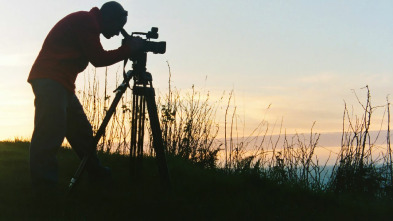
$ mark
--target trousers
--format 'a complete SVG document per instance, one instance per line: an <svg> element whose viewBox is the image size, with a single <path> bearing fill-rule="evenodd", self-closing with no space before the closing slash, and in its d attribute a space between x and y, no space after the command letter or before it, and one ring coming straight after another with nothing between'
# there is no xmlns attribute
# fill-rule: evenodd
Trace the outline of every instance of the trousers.
<svg viewBox="0 0 393 221"><path fill-rule="evenodd" d="M93 134L92 127L85 114L83 108L75 94L67 91L63 85L51 79L34 79L31 83L35 98L34 103L35 107L34 124L34 129L29 150L30 163L30 169L33 192L43 192L55 189L58 183L58 168L57 153L65 137L81 160L88 152L93 153L88 162L86 168L88 173L92 173L102 167L95 150L91 145L93 138Z"/></svg>

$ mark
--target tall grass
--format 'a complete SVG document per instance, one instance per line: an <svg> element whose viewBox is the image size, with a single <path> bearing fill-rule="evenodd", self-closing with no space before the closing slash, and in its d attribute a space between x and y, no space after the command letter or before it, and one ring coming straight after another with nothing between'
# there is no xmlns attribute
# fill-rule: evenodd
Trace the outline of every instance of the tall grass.
<svg viewBox="0 0 393 221"><path fill-rule="evenodd" d="M114 113L110 122L106 128L105 132L97 147L99 150L107 152L114 152L124 154L130 153L129 152L130 131L131 111L130 91L127 91L121 100ZM100 87L100 83L97 77L97 74L94 68L93 74L88 70L84 77L84 86L83 90L79 90L77 94L84 108L86 114L92 126L94 134L98 131L100 125L109 107L112 95L111 90L108 89L107 68L105 72L104 87L103 92ZM116 76L116 82L119 82L119 75L117 71Z"/></svg>
<svg viewBox="0 0 393 221"><path fill-rule="evenodd" d="M206 168L215 168L220 145L217 145L216 139L219 131L219 125L216 121L216 113L222 98L215 102L211 102L209 92L203 93L195 90L194 84L190 91L182 95L178 89L172 87L171 82L171 70L168 62L169 73L168 92L166 95L161 95L158 99L158 106L160 106L161 125L164 144L168 153L187 159Z"/></svg>
<svg viewBox="0 0 393 221"><path fill-rule="evenodd" d="M333 172L330 179L329 188L335 192L344 193L364 194L369 196L378 197L391 195L392 181L392 163L390 143L390 105L388 99L386 105L380 106L371 106L371 95L368 86L366 86L366 102L362 104L355 92L355 95L364 113L360 117L349 113L346 103L344 108L341 147L340 152L333 169ZM376 142L382 130L382 123L376 138L370 137L370 129L373 113L378 108L385 108L384 119L386 112L388 116L386 140L387 149L381 151ZM375 154L379 152L379 156Z"/></svg>
<svg viewBox="0 0 393 221"><path fill-rule="evenodd" d="M210 102L210 97L209 92L203 94L195 90L194 86L184 95L177 89L171 87L171 80L169 77L169 83L168 94L159 96L157 104L159 112L164 144L168 153L187 159L204 167L212 168L216 167L217 155L219 147L215 146L215 140L217 136L219 128L215 118L219 101L216 106ZM124 154L129 154L131 134L132 118L132 101L131 90L128 90L122 99L106 129L105 133L97 148L107 152L114 152ZM85 74L84 88L77 93L85 110L87 116L92 125L94 133L97 131L110 103L111 97L108 92L107 83L107 72L105 72L105 81L103 95L95 70L91 73ZM152 136L150 132L150 136L145 139L144 153L148 155L153 155L152 140ZM150 131L148 120L148 115L145 127ZM169 71L170 67L168 63Z"/></svg>
<svg viewBox="0 0 393 221"><path fill-rule="evenodd" d="M328 160L322 162L316 153L321 134L314 132L314 122L308 135L300 134L288 135L283 127L283 121L271 125L266 119L270 106L267 109L258 126L249 134L243 135L245 125L240 123L242 118L238 115L233 90L228 94L224 92L221 97L213 102L208 91L198 91L193 85L189 91L183 92L172 86L171 79L171 70L168 62L169 77L167 93L158 95L157 101L164 145L168 154L181 157L205 168L222 168L228 173L245 173L267 178L279 183L288 183L319 191L331 191L337 193L359 193L374 197L391 197L393 178L392 155L390 144L390 104L388 100L386 105L372 106L370 92L368 86L364 88L367 92L366 100L363 104L355 93L358 102L363 111L361 116L355 115L348 110L346 102L344 108L341 147L332 170L328 169L327 164ZM132 99L131 90L128 90L117 109L98 147L101 151L129 154L131 134ZM110 103L111 96L107 87L107 72L105 72L105 81L103 93L99 87L99 83L95 72L87 74L84 90L77 92L95 132L104 116ZM372 139L370 135L372 118L374 110L385 107L385 113L379 128L380 133L386 130L386 146L383 150L375 144L376 138ZM148 132L145 140L144 155L154 155L152 145L152 134ZM219 109L225 109L224 128L221 128L216 116ZM148 115L145 128L149 131ZM224 138L217 138L221 130ZM382 124L385 120L387 114L387 123ZM381 125L387 125L386 129Z"/></svg>

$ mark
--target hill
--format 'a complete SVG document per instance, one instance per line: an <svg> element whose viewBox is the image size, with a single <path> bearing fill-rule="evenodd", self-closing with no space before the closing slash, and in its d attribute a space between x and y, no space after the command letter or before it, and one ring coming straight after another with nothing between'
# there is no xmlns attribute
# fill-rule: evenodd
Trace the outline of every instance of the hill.
<svg viewBox="0 0 393 221"><path fill-rule="evenodd" d="M89 185L85 176L77 187L73 195L68 197L62 196L53 199L39 200L33 197L31 193L28 166L28 152L29 142L0 142L0 220L154 220L158 219L167 220L305 220L329 220L333 219L346 220L389 220L393 206L392 202L365 199L361 197L351 196L339 196L327 193L317 193L289 184L277 184L272 181L259 177L250 171L242 174L229 174L221 170L210 170L202 169L186 161L173 157L168 157L168 165L171 175L173 189L171 193L166 193L161 190L157 172L157 167L153 158L145 158L140 178L132 178L129 174L129 159L125 156L113 154L98 153L104 164L110 166L113 172L114 185L110 192L105 191L99 187ZM59 188L65 190L70 179L78 166L79 161L75 154L72 150L61 148L58 153L60 180Z"/></svg>

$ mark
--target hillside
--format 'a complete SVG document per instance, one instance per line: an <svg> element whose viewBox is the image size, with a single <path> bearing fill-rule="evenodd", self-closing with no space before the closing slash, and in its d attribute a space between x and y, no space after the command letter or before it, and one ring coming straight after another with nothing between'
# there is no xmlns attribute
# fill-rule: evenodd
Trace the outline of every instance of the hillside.
<svg viewBox="0 0 393 221"><path fill-rule="evenodd" d="M104 192L98 187L88 185L84 177L72 196L44 201L35 199L30 192L28 164L28 142L0 142L0 220L151 220L155 219L172 220L292 220L329 220L334 219L365 220L369 219L388 220L393 207L392 203L366 199L354 196L336 196L332 194L311 192L298 187L287 184L280 185L252 174L227 174L219 170L204 170L181 159L168 156L168 164L172 179L173 191L166 195L160 188L155 161L151 158L145 158L142 175L138 178L130 178L128 158L120 155L99 153L104 165L111 166L115 184L110 193ZM61 148L58 154L60 177L60 188L65 190L69 181L76 169L79 161L72 150Z"/></svg>

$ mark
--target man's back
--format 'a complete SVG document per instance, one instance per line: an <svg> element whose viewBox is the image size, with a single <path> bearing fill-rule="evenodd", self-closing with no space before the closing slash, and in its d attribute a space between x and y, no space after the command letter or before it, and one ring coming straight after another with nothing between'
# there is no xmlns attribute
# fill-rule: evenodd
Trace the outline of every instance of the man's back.
<svg viewBox="0 0 393 221"><path fill-rule="evenodd" d="M73 13L60 20L51 30L45 40L42 48L31 70L28 80L30 83L32 79L47 78L57 81L63 85L69 92L75 92L75 82L77 75L85 69L90 61L95 66L106 66L122 60L130 54L130 49L126 46L122 46L117 50L109 51L105 51L102 46L99 38L102 19L99 8L94 8L89 11L82 11Z"/></svg>

